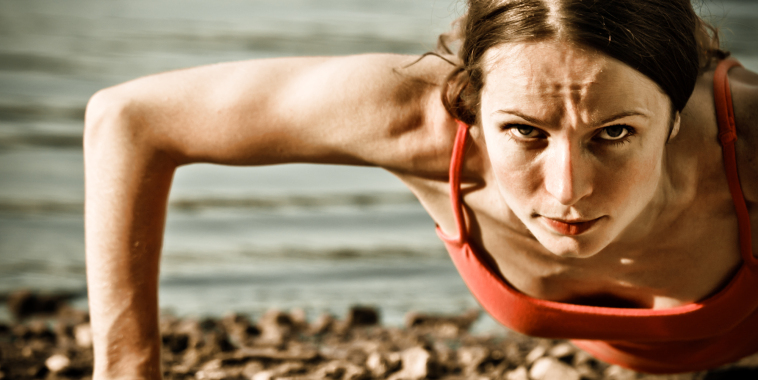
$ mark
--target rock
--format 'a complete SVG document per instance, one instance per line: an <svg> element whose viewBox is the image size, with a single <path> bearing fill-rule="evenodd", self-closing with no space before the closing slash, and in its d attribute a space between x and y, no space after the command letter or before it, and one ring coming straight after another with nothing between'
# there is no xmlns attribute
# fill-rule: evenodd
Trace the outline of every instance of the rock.
<svg viewBox="0 0 758 380"><path fill-rule="evenodd" d="M275 378L284 377L304 372L305 367L302 363L292 362L284 363L278 366L271 369L260 372L251 377L252 380L270 380Z"/></svg>
<svg viewBox="0 0 758 380"><path fill-rule="evenodd" d="M546 354L547 350L547 348L541 345L534 348L528 353L524 359L525 364L530 365L536 361L538 359L542 357Z"/></svg>
<svg viewBox="0 0 758 380"><path fill-rule="evenodd" d="M290 337L294 330L295 325L290 316L290 315L279 310L273 309L265 313L258 322L258 326L257 326L261 333L256 342L257 344L277 346L281 346Z"/></svg>
<svg viewBox="0 0 758 380"><path fill-rule="evenodd" d="M243 346L251 343L253 338L260 335L261 333L260 329L252 324L246 315L231 313L222 318L221 323L229 336L231 341L237 346ZM279 344L278 341L286 338L286 336L281 337L273 335L269 330L269 335L264 340L271 341L274 345Z"/></svg>
<svg viewBox="0 0 758 380"><path fill-rule="evenodd" d="M85 323L89 323L89 313L86 311L73 308L69 305L64 302L59 308L56 314L57 318L62 321L73 326L78 324Z"/></svg>
<svg viewBox="0 0 758 380"><path fill-rule="evenodd" d="M198 380L221 380L227 378L228 376L227 372L222 369L218 368L219 369L210 369L200 370L195 373L195 378Z"/></svg>
<svg viewBox="0 0 758 380"><path fill-rule="evenodd" d="M480 346L469 346L465 347L458 348L458 362L464 367L464 373L469 375L477 373L477 368L489 357L489 350Z"/></svg>
<svg viewBox="0 0 758 380"><path fill-rule="evenodd" d="M12 315L18 320L20 320L25 317L32 314L35 310L36 302L36 296L27 290L20 290L10 294L6 302L8 308Z"/></svg>
<svg viewBox="0 0 758 380"><path fill-rule="evenodd" d="M188 348L189 344L189 337L187 334L179 333L172 333L168 334L163 334L162 339L163 346L170 350L172 353L176 354L184 352Z"/></svg>
<svg viewBox="0 0 758 380"><path fill-rule="evenodd" d="M366 362L366 366L374 377L379 378L384 377L389 371L386 361L379 352L372 352L368 357Z"/></svg>
<svg viewBox="0 0 758 380"><path fill-rule="evenodd" d="M345 361L341 361L335 360L336 361L331 361L320 367L314 374L314 378L323 379L361 380L369 377L366 369Z"/></svg>
<svg viewBox="0 0 758 380"><path fill-rule="evenodd" d="M217 358L207 362L203 364L200 368L195 374L195 378L199 380L219 380L224 379L230 377L230 372L224 369L222 363L222 359Z"/></svg>
<svg viewBox="0 0 758 380"><path fill-rule="evenodd" d="M610 380L632 380L637 378L635 372L619 366L615 365L610 365L604 372L604 378Z"/></svg>
<svg viewBox="0 0 758 380"><path fill-rule="evenodd" d="M264 371L264 367L262 363L255 361L253 361L246 364L243 369L241 373L246 379L251 379L257 374Z"/></svg>
<svg viewBox="0 0 758 380"><path fill-rule="evenodd" d="M374 307L358 306L353 306L349 311L345 321L348 328L358 327L363 326L369 326L378 324L380 319L378 310Z"/></svg>
<svg viewBox="0 0 758 380"><path fill-rule="evenodd" d="M307 319L307 315L304 309L300 308L295 308L290 311L290 316L297 330L303 330L307 328L308 324Z"/></svg>
<svg viewBox="0 0 758 380"><path fill-rule="evenodd" d="M50 372L48 368L44 365L32 365L26 369L26 373L29 377L40 379L38 378L43 378Z"/></svg>
<svg viewBox="0 0 758 380"><path fill-rule="evenodd" d="M20 290L9 294L6 303L9 310L16 320L20 320L36 314L55 314L67 300L73 297L71 294L55 294L47 295L37 294L27 290Z"/></svg>
<svg viewBox="0 0 758 380"><path fill-rule="evenodd" d="M368 372L365 368L349 363L347 364L345 372L343 376L343 380L363 380L369 378Z"/></svg>
<svg viewBox="0 0 758 380"><path fill-rule="evenodd" d="M261 348L243 347L233 355L234 358L246 361L253 360L265 360L288 361L310 361L316 359L319 355L318 351L311 349L301 349L280 350L265 347Z"/></svg>
<svg viewBox="0 0 758 380"><path fill-rule="evenodd" d="M388 366L390 367L390 371L393 371L399 369L402 364L402 358L401 353L397 352L389 352L384 356Z"/></svg>
<svg viewBox="0 0 758 380"><path fill-rule="evenodd" d="M588 365L592 365L592 364L597 361L590 354L586 352L581 350L577 350L574 355L572 363L575 367L581 365L587 364Z"/></svg>
<svg viewBox="0 0 758 380"><path fill-rule="evenodd" d="M594 368L585 363L578 365L574 366L574 367L580 375L583 380L597 380L602 378L601 374Z"/></svg>
<svg viewBox="0 0 758 380"><path fill-rule="evenodd" d="M505 376L505 380L530 380L529 377L527 369L523 366L519 366L514 370L506 372Z"/></svg>
<svg viewBox="0 0 758 380"><path fill-rule="evenodd" d="M216 358L204 363L200 368L200 370L211 370L220 369L222 366L222 359L220 358Z"/></svg>
<svg viewBox="0 0 758 380"><path fill-rule="evenodd" d="M577 350L573 345L567 342L563 342L552 347L547 351L547 355L558 359L567 358L573 355Z"/></svg>
<svg viewBox="0 0 758 380"><path fill-rule="evenodd" d="M323 334L328 332L332 330L334 326L335 322L335 318L330 314L326 313L321 315L311 324L310 329L311 334Z"/></svg>
<svg viewBox="0 0 758 380"><path fill-rule="evenodd" d="M544 357L536 360L529 371L529 376L534 380L581 380L580 374L572 367L564 363L557 359L550 357Z"/></svg>
<svg viewBox="0 0 758 380"><path fill-rule="evenodd" d="M413 329L420 329L431 332L441 337L448 338L453 338L458 336L463 332L468 331L473 323L479 318L480 312L477 310L471 310L462 315L454 316L443 316L414 312L407 313L405 317L405 322L406 328Z"/></svg>
<svg viewBox="0 0 758 380"><path fill-rule="evenodd" d="M229 352L233 351L237 349L232 343L229 339L228 335L224 332L220 332L212 331L206 335L205 340L205 344L202 348L203 353L212 354L219 352Z"/></svg>
<svg viewBox="0 0 758 380"><path fill-rule="evenodd" d="M174 333L185 334L188 338L187 346L189 350L195 349L204 344L204 333L200 323L198 320L190 318L182 320L178 322L173 331Z"/></svg>
<svg viewBox="0 0 758 380"><path fill-rule="evenodd" d="M368 369L375 378L383 378L388 374L399 369L401 360L399 353L381 353L376 351L369 354L365 364Z"/></svg>
<svg viewBox="0 0 758 380"><path fill-rule="evenodd" d="M69 358L61 354L56 354L49 357L45 362L46 367L53 373L61 372L70 366L71 362Z"/></svg>
<svg viewBox="0 0 758 380"><path fill-rule="evenodd" d="M60 346L65 347L69 346L71 341L73 340L73 327L59 319L54 321L52 330L56 336L56 340L58 341Z"/></svg>
<svg viewBox="0 0 758 380"><path fill-rule="evenodd" d="M345 368L340 361L332 361L320 367L316 372L316 377L324 379L341 379L345 373Z"/></svg>
<svg viewBox="0 0 758 380"><path fill-rule="evenodd" d="M432 356L428 351L421 347L414 347L403 351L400 355L402 365L400 371L390 376L389 380L416 380L430 377L430 371L432 364Z"/></svg>

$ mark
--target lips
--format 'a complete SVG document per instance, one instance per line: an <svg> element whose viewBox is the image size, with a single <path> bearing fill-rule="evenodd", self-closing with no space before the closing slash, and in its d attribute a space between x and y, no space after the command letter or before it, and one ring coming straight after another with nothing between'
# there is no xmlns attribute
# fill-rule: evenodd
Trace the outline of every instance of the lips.
<svg viewBox="0 0 758 380"><path fill-rule="evenodd" d="M542 221L550 228L560 234L568 236L574 236L582 234L594 226L601 218L597 218L592 220L582 221L568 221L549 218L550 217L541 216Z"/></svg>

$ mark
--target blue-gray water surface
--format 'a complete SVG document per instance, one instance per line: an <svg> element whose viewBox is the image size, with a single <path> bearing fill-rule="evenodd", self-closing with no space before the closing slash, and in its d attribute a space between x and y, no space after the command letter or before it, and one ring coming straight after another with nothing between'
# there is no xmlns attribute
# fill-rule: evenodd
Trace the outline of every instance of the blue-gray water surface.
<svg viewBox="0 0 758 380"><path fill-rule="evenodd" d="M78 305L85 305L83 222L82 115L87 100L95 91L136 77L174 69L226 61L297 55L338 55L380 52L419 54L433 49L437 37L463 10L463 2L446 0L259 0L107 1L81 0L0 0L0 294L20 288L79 292ZM434 231L434 223L404 186L390 174L374 168L298 165L251 168L193 165L179 169L171 194L161 271L160 305L181 315L219 315L231 310L258 314L267 309L302 307L312 315L325 311L341 314L354 303L380 306L386 323L398 324L406 311L459 312L477 305L457 275ZM721 29L726 47L749 68L758 72L758 1L703 1L699 11Z"/></svg>

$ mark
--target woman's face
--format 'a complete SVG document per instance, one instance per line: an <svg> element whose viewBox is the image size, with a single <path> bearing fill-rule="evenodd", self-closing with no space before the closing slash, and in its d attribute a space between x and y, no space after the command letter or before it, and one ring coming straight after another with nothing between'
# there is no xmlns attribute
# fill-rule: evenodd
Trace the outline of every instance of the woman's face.
<svg viewBox="0 0 758 380"><path fill-rule="evenodd" d="M615 241L643 227L649 206L661 195L664 146L672 123L669 99L653 81L621 62L595 51L558 40L532 43L505 44L489 50L484 58L485 83L481 98L481 123L486 147L497 186L504 201L542 245L556 255L568 257L590 257Z"/></svg>

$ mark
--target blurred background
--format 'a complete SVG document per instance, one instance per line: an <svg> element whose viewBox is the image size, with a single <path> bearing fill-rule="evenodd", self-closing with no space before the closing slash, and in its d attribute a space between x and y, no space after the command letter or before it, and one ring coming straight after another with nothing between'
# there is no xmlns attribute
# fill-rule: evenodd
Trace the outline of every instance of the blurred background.
<svg viewBox="0 0 758 380"><path fill-rule="evenodd" d="M83 175L81 142L84 108L89 97L99 89L152 73L225 61L304 55L339 55L379 52L419 54L433 49L438 35L464 10L464 2L453 0L157 0L0 0L0 295L24 288L41 291L72 292L77 307L87 308L83 234ZM400 324L406 311L455 313L478 307L457 274L434 230L434 223L398 180L380 169L330 166L292 165L252 168L194 165L179 169L172 189L161 270L160 306L179 315L218 316L232 310L258 316L268 308L303 308L312 317L326 311L342 316L352 304L377 305L386 324ZM722 29L726 47L749 68L758 72L758 2L751 0L698 1L700 12ZM478 330L496 329L491 320L482 318ZM0 320L10 318L7 309L0 308Z"/></svg>

